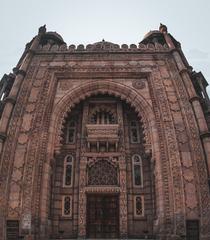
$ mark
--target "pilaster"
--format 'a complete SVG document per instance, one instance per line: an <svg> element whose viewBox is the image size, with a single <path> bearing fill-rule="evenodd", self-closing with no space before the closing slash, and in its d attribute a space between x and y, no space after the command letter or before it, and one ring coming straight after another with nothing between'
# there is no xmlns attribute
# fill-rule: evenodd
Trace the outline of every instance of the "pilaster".
<svg viewBox="0 0 210 240"><path fill-rule="evenodd" d="M44 32L43 32L39 30L39 32L37 36L34 39L30 47L30 48L22 62L22 63L19 69L16 70L16 75L12 88L8 97L8 99L12 99L15 101L7 101L4 108L1 118L0 123L0 132L6 135L7 133L7 129L12 111L15 104L16 98L17 100L18 93L24 78L28 67L36 49L37 49L41 36ZM4 142L1 138L0 141L0 154L1 154L3 146L3 142Z"/></svg>
<svg viewBox="0 0 210 240"><path fill-rule="evenodd" d="M207 191L207 174L205 166L207 164L209 173L210 169L210 140L208 132L208 127L206 121L200 101L200 99L197 95L193 85L192 80L190 77L190 73L191 69L184 61L180 53L179 49L171 47L172 53L177 68L185 89L187 96L188 100L191 104L193 112L192 118L190 121L196 123L193 127L192 133L189 134L193 136L191 139L193 143L191 144L196 146L192 151L196 152L195 153L195 160L194 160L196 167L195 173L199 176L199 184L198 189L199 187L198 195L200 199L199 207L201 216L200 218L201 230L202 239L209 235L209 228L208 230L209 222L209 217L206 215L209 211L209 205L208 201L209 197L206 193ZM163 36L167 36L165 39L169 37L166 31ZM189 112L191 109L185 109L185 112ZM203 173L201 175L201 168L203 169ZM202 146L200 143L200 138L202 141ZM206 159L206 163L205 165L205 161Z"/></svg>
<svg viewBox="0 0 210 240"><path fill-rule="evenodd" d="M187 92L189 97L189 101L191 102L192 107L194 111L195 116L200 134L201 135L206 132L208 132L208 128L205 117L203 111L200 101L200 99L197 95L194 88L191 80L188 71L184 65L178 52L174 51L173 54L175 60L177 64L177 66L179 70ZM207 137L202 139L203 143L203 145L206 157L206 161L208 166L208 171L210 174L210 155L209 151L210 147L210 139L208 135Z"/></svg>

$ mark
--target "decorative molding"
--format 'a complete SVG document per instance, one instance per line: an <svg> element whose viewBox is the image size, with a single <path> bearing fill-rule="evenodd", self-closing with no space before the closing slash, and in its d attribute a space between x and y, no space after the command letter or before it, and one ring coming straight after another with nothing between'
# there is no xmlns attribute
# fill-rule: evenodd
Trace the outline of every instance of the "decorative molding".
<svg viewBox="0 0 210 240"><path fill-rule="evenodd" d="M143 79L138 79L133 81L132 84L133 87L137 89L144 89L146 86L145 82L148 80L145 78L141 78Z"/></svg>
<svg viewBox="0 0 210 240"><path fill-rule="evenodd" d="M201 139L210 138L210 131L208 131L200 133L200 135Z"/></svg>
<svg viewBox="0 0 210 240"><path fill-rule="evenodd" d="M95 153L91 153L92 156L95 156L93 157L88 157L87 160L87 166L90 167L92 166L99 161L104 160L108 162L116 168L117 168L119 164L118 157L113 157L115 156L109 157L111 156L106 156L106 153L104 153L104 155L99 157L94 155L96 154Z"/></svg>
<svg viewBox="0 0 210 240"><path fill-rule="evenodd" d="M120 193L120 187L116 187L112 186L114 187L104 186L87 186L89 187L85 187L85 192L88 193Z"/></svg>
<svg viewBox="0 0 210 240"><path fill-rule="evenodd" d="M18 139L18 143L22 144L26 144L28 141L28 134L24 133L20 133Z"/></svg>
<svg viewBox="0 0 210 240"><path fill-rule="evenodd" d="M3 100L6 102L8 102L14 105L15 105L16 101L16 98L12 97L7 97Z"/></svg>
<svg viewBox="0 0 210 240"><path fill-rule="evenodd" d="M16 73L15 71L16 75L20 75L19 74L23 76L24 78L26 75L26 71L22 70L23 69L18 69L17 71L16 69Z"/></svg>
<svg viewBox="0 0 210 240"><path fill-rule="evenodd" d="M68 80L64 81L64 80L60 81L59 82L59 89L62 91L66 91L70 90L73 86L73 84Z"/></svg>
<svg viewBox="0 0 210 240"><path fill-rule="evenodd" d="M74 66L57 66L49 67L49 70L55 73L55 75L58 79L65 78L73 78L75 79L80 78L94 79L98 76L99 78L104 77L102 78L111 77L116 77L117 79L127 77L125 78L133 78L138 79L142 76L145 79L145 75L149 75L151 71L157 68L157 65L146 65L148 64L143 65L139 63L135 66L133 66L129 64L122 66L115 66L114 69L112 65L104 66L92 66L94 65L86 66L82 66L78 65ZM124 73L126 73L126 77L125 74Z"/></svg>
<svg viewBox="0 0 210 240"><path fill-rule="evenodd" d="M199 96L195 96L189 99L189 100L191 103L195 101L199 101L200 103L201 99Z"/></svg>

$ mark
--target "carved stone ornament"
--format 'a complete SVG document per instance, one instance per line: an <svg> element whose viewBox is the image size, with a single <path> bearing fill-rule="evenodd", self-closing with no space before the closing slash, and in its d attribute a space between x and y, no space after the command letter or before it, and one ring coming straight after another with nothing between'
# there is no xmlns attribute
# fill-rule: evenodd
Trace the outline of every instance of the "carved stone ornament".
<svg viewBox="0 0 210 240"><path fill-rule="evenodd" d="M20 144L24 144L27 143L28 139L28 136L26 134L22 133L22 135L21 133L18 139L18 141Z"/></svg>
<svg viewBox="0 0 210 240"><path fill-rule="evenodd" d="M146 86L145 82L147 81L146 78L142 78L142 79L135 80L132 82L132 86L137 89L144 89Z"/></svg>
<svg viewBox="0 0 210 240"><path fill-rule="evenodd" d="M29 212L28 214L24 214L22 220L22 229L26 230L30 230L31 228L31 215Z"/></svg>
<svg viewBox="0 0 210 240"><path fill-rule="evenodd" d="M67 81L60 81L59 85L59 89L63 91L65 91L70 90L73 86L73 84L71 82Z"/></svg>

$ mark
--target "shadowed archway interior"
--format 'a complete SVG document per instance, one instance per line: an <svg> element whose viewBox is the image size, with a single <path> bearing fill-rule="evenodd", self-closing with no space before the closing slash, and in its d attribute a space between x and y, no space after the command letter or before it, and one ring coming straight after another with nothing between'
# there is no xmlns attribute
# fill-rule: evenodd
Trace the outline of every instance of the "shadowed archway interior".
<svg viewBox="0 0 210 240"><path fill-rule="evenodd" d="M118 97L107 94L94 94L84 100L76 104L69 113L65 115L65 120L63 123L60 146L60 151L55 155L54 174L51 191L52 197L51 210L52 222L59 217L59 213L56 203L61 196L61 192L65 196L60 207L60 211L64 213L63 219L71 219L73 231L84 231L84 234L90 237L105 238L110 238L122 235L123 229L127 226L132 226L139 223L139 221L144 221L143 225L135 230L130 231L130 236L135 237L135 236L144 235L144 231L149 231L151 236L153 233L152 224L144 217L149 215L150 221L154 220L155 215L154 202L155 204L154 187L154 181L151 179L153 175L150 162L151 156L145 152L145 136L142 121L139 117L134 108ZM61 219L58 225L53 225L53 236L63 229L65 235L68 231L65 227L64 223ZM77 225L78 218L83 218L84 230L81 230L82 225ZM66 156L72 156L70 162L66 162ZM127 215L128 210L134 217ZM117 212L109 210L107 209L116 209ZM124 218L124 223L119 220ZM92 208L92 215L89 213Z"/></svg>

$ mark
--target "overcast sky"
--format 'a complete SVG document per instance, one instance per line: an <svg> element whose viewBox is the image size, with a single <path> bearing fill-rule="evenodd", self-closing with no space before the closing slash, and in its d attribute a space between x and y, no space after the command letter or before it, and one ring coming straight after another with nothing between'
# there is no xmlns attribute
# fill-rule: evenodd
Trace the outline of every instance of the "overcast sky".
<svg viewBox="0 0 210 240"><path fill-rule="evenodd" d="M0 38L0 79L4 73L9 73L17 63L24 49L26 43L30 41L37 33L39 26L46 24L48 31L55 31L59 33L67 44L86 44L104 40L120 44L125 43L129 44L133 43L137 44L148 31L158 29L160 22L167 25L169 31L177 40L181 42L183 50L189 62L196 71L202 71L206 79L210 84L210 0L111 0L31 0L0 0L0 29L1 33Z"/></svg>

